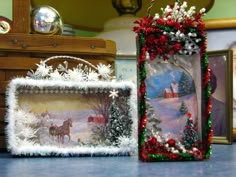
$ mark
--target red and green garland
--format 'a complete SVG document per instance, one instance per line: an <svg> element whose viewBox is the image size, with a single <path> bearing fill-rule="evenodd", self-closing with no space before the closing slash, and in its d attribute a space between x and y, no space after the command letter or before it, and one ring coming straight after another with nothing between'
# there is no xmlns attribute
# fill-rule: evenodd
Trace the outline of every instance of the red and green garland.
<svg viewBox="0 0 236 177"><path fill-rule="evenodd" d="M137 41L138 67L139 84L138 93L139 108L138 106L139 120L139 158L144 161L178 160L197 160L208 159L212 153L211 146L211 141L213 134L212 130L211 113L212 104L211 101L210 72L206 50L206 34L204 24L201 18L204 13L204 8L198 13L195 12L195 7L192 7L188 10L186 10L187 6L187 2L180 3L179 1L172 5L167 6L165 9L162 9L162 15L156 14L154 17L150 15L150 12L155 0L151 0L147 16L134 23L139 25L133 28L137 35L136 39ZM193 151L186 152L184 151L179 151L175 153L167 151L165 146L156 140L154 136L146 141L146 126L147 122L146 103L146 87L145 83L146 75L145 62L148 53L150 60L159 59L167 60L175 55L192 55L199 52L201 62L202 84L203 123L204 122L203 142L199 143L199 148L192 147ZM175 140L171 139L166 142L168 144L175 145Z"/></svg>

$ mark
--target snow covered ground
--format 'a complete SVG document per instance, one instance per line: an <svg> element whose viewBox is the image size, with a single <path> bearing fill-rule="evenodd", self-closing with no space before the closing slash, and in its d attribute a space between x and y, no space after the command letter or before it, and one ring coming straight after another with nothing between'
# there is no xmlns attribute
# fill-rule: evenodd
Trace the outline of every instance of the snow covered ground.
<svg viewBox="0 0 236 177"><path fill-rule="evenodd" d="M188 111L188 112L192 114L193 121L195 122L198 116L197 113L197 99L196 94L193 94L185 96L178 98L170 98L166 99L162 98L163 99L157 98L151 99L150 102L154 109L156 115L161 118L161 123L157 126L162 128L162 133L165 134L169 134L174 137L179 137L182 133L187 119L186 115L182 115L179 110L182 101L184 101L187 107Z"/></svg>

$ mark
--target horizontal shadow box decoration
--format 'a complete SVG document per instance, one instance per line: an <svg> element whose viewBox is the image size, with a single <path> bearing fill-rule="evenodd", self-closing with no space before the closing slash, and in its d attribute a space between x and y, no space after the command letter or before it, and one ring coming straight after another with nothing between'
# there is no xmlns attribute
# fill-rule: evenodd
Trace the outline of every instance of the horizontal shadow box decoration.
<svg viewBox="0 0 236 177"><path fill-rule="evenodd" d="M134 23L139 25L133 28L137 35L138 85L138 105L139 127L138 135L139 139L139 158L143 161L183 161L208 159L211 154L211 141L212 137L211 116L210 71L208 64L208 60L206 52L206 35L203 22L201 18L205 11L201 8L200 12L196 12L194 7L187 8L187 3L179 1L163 9L162 14L155 14L155 16L150 16L150 10L154 2L152 0L147 15Z"/></svg>
<svg viewBox="0 0 236 177"><path fill-rule="evenodd" d="M8 149L14 156L100 156L131 155L136 152L137 144L137 138L135 137L137 126L135 119L137 117L136 104L136 88L132 82L112 81L111 70L110 66L100 64L97 66L92 65L82 59L66 56L60 56L66 60L63 64L59 64L58 68L54 69L46 64L47 61L60 57L59 55L40 62L36 71L29 71L27 78L16 78L10 81L7 93L7 98L8 112L6 118L8 123L7 130L7 137ZM67 59L73 59L83 63L74 68L69 69Z"/></svg>

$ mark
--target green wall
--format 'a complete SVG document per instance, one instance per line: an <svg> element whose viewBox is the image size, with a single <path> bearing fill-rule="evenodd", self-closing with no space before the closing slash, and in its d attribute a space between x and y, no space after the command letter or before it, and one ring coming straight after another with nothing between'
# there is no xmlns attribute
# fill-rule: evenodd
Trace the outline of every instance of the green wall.
<svg viewBox="0 0 236 177"><path fill-rule="evenodd" d="M204 19L208 19L223 18L236 18L236 8L235 10L236 4L236 0L215 0L214 6L213 7L207 14L204 18Z"/></svg>
<svg viewBox="0 0 236 177"><path fill-rule="evenodd" d="M225 18L236 18L236 0L215 0L215 2L213 8L208 12L206 16L204 16L204 19L208 19ZM0 0L0 16L4 16L10 19L12 19L12 1L10 0ZM76 35L81 36L92 37L96 35L98 33L94 32L84 31L80 30L76 30Z"/></svg>
<svg viewBox="0 0 236 177"><path fill-rule="evenodd" d="M204 19L210 19L227 18L236 18L236 0L215 0L214 4L212 8L203 18ZM83 31L78 30L76 34L80 36L94 36L98 33L95 32L91 32Z"/></svg>
<svg viewBox="0 0 236 177"><path fill-rule="evenodd" d="M12 1L10 0L0 0L0 16L3 16L9 18L7 19L12 19Z"/></svg>

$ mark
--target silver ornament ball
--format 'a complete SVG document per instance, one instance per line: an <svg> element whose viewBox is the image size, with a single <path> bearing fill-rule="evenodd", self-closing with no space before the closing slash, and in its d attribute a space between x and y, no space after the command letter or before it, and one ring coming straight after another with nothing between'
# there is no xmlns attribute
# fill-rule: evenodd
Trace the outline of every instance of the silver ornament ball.
<svg viewBox="0 0 236 177"><path fill-rule="evenodd" d="M50 34L58 34L58 35L62 34L63 28L63 23L59 13L53 8L49 6L40 6L32 10L31 20L31 24L32 32L34 33L45 34L49 35Z"/></svg>

